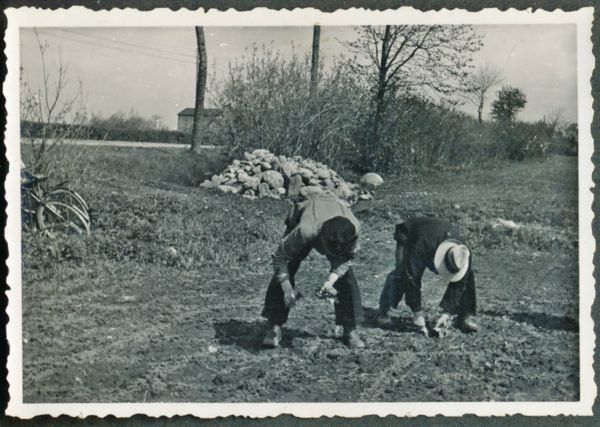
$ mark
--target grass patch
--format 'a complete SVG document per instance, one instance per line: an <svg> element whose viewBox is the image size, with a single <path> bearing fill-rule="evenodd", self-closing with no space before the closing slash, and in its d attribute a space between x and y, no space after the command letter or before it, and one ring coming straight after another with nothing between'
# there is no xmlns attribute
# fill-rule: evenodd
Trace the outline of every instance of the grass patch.
<svg viewBox="0 0 600 427"><path fill-rule="evenodd" d="M144 183L142 182L172 184L182 186L197 186L205 179L222 170L223 165L227 163L228 158L221 149L206 149L200 154L196 154L186 149L178 149L172 148L164 149L150 148L100 147L94 156L89 160L94 162L94 169L103 171L103 178L119 179L129 183Z"/></svg>
<svg viewBox="0 0 600 427"><path fill-rule="evenodd" d="M268 271L268 259L283 231L283 220L290 205L287 201L265 199L253 201L196 186L207 177L222 170L229 160L224 154L210 150L198 156L187 151L106 147L95 148L79 147L78 159L85 158L86 164L78 162L72 166L94 171L83 182L81 191L88 200L91 211L93 232L89 239L60 238L51 242L30 235L24 239L24 260L31 271L48 271L56 261L84 265L88 259L102 259L109 263L128 261L169 266L192 270L213 265L231 265L255 271ZM534 250L574 249L577 241L577 202L575 166L573 158L557 156L546 162L514 163L504 162L490 168L436 173L423 180L405 185L401 177L390 177L378 191L374 201L362 202L353 208L363 224L366 238L390 240L394 224L412 215L434 215L447 218L461 227L467 240L475 247L500 248L527 247ZM493 226L497 218L514 221L524 226L514 229Z"/></svg>
<svg viewBox="0 0 600 427"><path fill-rule="evenodd" d="M205 179L222 170L230 158L222 149L207 149L198 155L186 149L174 148L140 148L105 146L80 146L63 143L52 148L48 161L52 164L52 178L58 182L68 178L75 188L94 191L93 186L99 182L111 181L118 185L138 185L144 182L151 182L157 184L172 184L182 186L196 186ZM32 148L30 144L23 144L21 148L24 161L28 166Z"/></svg>

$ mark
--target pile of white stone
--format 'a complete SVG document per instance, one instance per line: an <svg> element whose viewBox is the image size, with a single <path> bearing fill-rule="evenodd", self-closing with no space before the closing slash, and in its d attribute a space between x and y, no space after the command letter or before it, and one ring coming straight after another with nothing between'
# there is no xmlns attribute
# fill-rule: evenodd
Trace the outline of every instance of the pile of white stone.
<svg viewBox="0 0 600 427"><path fill-rule="evenodd" d="M359 199L368 199L372 198L368 189L363 186L345 181L335 172L322 163L296 156L292 158L281 156L277 156L265 149L257 149L251 153L245 152L241 160L236 159L220 175L215 175L209 180L204 181L201 186L207 188L216 188L225 193L239 194L250 199L269 197L278 199L283 198L302 199L321 194L332 194L338 198L352 203Z"/></svg>

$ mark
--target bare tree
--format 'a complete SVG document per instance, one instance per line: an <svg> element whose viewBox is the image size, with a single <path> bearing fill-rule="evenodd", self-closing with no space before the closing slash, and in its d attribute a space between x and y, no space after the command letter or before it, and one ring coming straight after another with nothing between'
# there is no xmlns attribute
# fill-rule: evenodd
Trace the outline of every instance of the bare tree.
<svg viewBox="0 0 600 427"><path fill-rule="evenodd" d="M58 148L67 140L81 138L83 134L82 127L87 117L85 106L83 90L83 84L80 80L75 90L71 86L69 76L69 68L60 57L54 71L48 68L47 54L49 47L46 41L41 40L38 31L34 29L36 40L40 55L41 69L41 84L37 87L32 87L25 76L21 75L20 113L21 117L22 135L30 142L30 150L23 154L28 158L23 159L28 169L33 173L52 176L61 173L57 169L57 159L64 155Z"/></svg>
<svg viewBox="0 0 600 427"><path fill-rule="evenodd" d="M193 125L191 150L197 153L201 151L202 139L202 132L201 123L203 114L207 75L207 58L204 31L202 26L197 26L195 29L197 43L198 59L198 64L196 84L196 94L194 120Z"/></svg>
<svg viewBox="0 0 600 427"><path fill-rule="evenodd" d="M388 25L384 27L367 26L358 28L359 38L348 45L350 49L366 58L366 62L357 61L352 65L355 71L368 78L368 83L374 90L374 111L367 142L364 152L367 158L372 151L369 146L377 145L380 137L380 127L385 110L387 96L393 96L400 91L407 92L423 91L444 97L448 97L464 84L470 67L470 56L481 48L481 37L474 33L471 26L463 25L406 25L394 26Z"/></svg>
<svg viewBox="0 0 600 427"><path fill-rule="evenodd" d="M316 24L313 28L312 58L311 65L310 95L312 100L314 97L316 92L318 81L319 54L320 42L320 26Z"/></svg>
<svg viewBox="0 0 600 427"><path fill-rule="evenodd" d="M487 94L490 89L502 82L503 79L500 70L492 64L487 63L479 68L473 73L469 82L463 95L466 99L477 107L479 123L482 123L483 117L482 117Z"/></svg>

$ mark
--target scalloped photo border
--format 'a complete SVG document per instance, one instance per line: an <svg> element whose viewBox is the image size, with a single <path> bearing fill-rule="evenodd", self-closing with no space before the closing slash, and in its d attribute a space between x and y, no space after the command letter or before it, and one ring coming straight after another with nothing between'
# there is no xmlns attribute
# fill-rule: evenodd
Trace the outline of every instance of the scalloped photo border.
<svg viewBox="0 0 600 427"><path fill-rule="evenodd" d="M262 8L241 12L231 9L223 12L214 10L204 11L157 9L150 11L128 9L93 11L80 6L68 9L46 10L32 8L6 9L7 27L5 36L8 73L3 88L6 99L7 127L5 136L6 154L10 167L5 183L7 202L7 224L4 234L8 244L8 313L7 337L9 341L8 374L10 400L6 414L24 419L45 414L56 416L64 414L75 417L98 416L128 417L139 413L152 417L186 415L208 418L231 416L270 417L286 414L307 418L324 416L359 417L367 415L426 416L459 416L467 414L482 416L498 416L521 414L530 416L555 415L592 415L592 406L596 396L593 365L593 355L595 338L591 310L595 295L593 273L593 258L595 244L592 232L593 143L591 132L593 113L590 81L594 67L591 39L593 8L589 7L570 12L561 11L485 9L476 13L463 10L420 11L406 6L397 10L375 11L360 9L338 10L330 14L316 9L273 10ZM19 31L21 27L96 27L101 26L144 27L243 26L381 25L400 24L575 24L577 29L577 82L579 138L578 170L579 246L579 332L580 400L571 402L410 402L384 403L98 403L23 403L22 331L21 248L19 199L20 189L19 166L20 162L19 129Z"/></svg>

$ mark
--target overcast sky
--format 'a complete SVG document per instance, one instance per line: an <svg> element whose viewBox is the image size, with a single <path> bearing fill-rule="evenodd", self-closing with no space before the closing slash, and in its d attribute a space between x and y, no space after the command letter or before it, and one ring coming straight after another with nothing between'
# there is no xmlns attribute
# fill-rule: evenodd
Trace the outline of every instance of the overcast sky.
<svg viewBox="0 0 600 427"><path fill-rule="evenodd" d="M40 39L48 44L46 55L49 72L53 73L60 57L69 67L69 76L74 90L76 80L82 80L88 112L96 112L106 116L118 111L128 112L132 110L145 117L159 114L169 128L176 129L177 113L184 108L193 106L195 94L195 34L193 28L37 28ZM484 47L475 55L475 66L487 63L497 66L501 70L505 84L520 88L526 93L528 102L519 119L531 121L559 112L564 120L577 121L576 25L538 25L509 25L475 26L475 30L483 36ZM220 78L225 72L230 61L240 60L253 44L271 46L285 56L294 52L300 55L309 54L312 42L312 27L205 27L210 77ZM21 32L21 55L24 77L33 87L40 83L42 76L40 54L33 29L24 28ZM353 27L321 27L321 59L327 63L345 51L341 42L355 38L356 33ZM499 88L493 88L486 107L486 116L491 102ZM475 116L475 107L465 104L464 109Z"/></svg>

